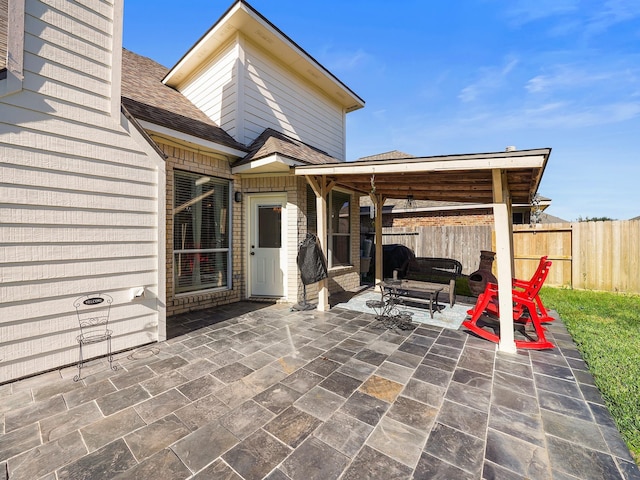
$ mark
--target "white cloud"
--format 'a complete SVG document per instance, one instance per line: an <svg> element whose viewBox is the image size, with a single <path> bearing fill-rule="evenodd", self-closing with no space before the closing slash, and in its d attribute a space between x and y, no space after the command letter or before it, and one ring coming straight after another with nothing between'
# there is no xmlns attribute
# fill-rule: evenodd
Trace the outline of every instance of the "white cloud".
<svg viewBox="0 0 640 480"><path fill-rule="evenodd" d="M589 37L604 33L619 24L640 17L640 3L636 0L611 0L592 2L581 0L513 0L508 3L505 14L512 26L518 28L529 23L545 19L548 23L548 32L551 36L578 35Z"/></svg>
<svg viewBox="0 0 640 480"><path fill-rule="evenodd" d="M592 65L587 68L571 65L558 65L551 68L551 73L547 74L538 75L530 79L527 83L525 87L529 93L544 93L555 90L567 88L575 89L579 87L584 87L605 81L609 81L624 76L624 72L612 71L594 71L599 67Z"/></svg>
<svg viewBox="0 0 640 480"><path fill-rule="evenodd" d="M578 11L580 7L579 0L538 0L534 1L528 0L519 0L515 1L511 0L507 9L506 13L512 23L517 26L523 25L530 22L538 20L561 15L566 15Z"/></svg>
<svg viewBox="0 0 640 480"><path fill-rule="evenodd" d="M464 103L475 101L483 94L489 92L493 92L501 88L505 84L506 79L518 64L518 59L512 56L505 59L505 64L501 67L485 67L480 69L479 74L479 78L473 83L463 88L457 97Z"/></svg>
<svg viewBox="0 0 640 480"><path fill-rule="evenodd" d="M324 59L325 66L331 71L337 71L341 72L355 70L372 61L374 57L361 49L354 52L335 52L325 49L322 56Z"/></svg>
<svg viewBox="0 0 640 480"><path fill-rule="evenodd" d="M562 129L569 130L611 124L628 121L640 116L640 102L619 102L607 104L588 106L584 107L576 103L564 102L556 102L520 110L515 109L504 115L496 116L490 120L484 120L480 128L512 130L525 129Z"/></svg>
<svg viewBox="0 0 640 480"><path fill-rule="evenodd" d="M586 23L586 34L596 34L601 33L622 22L631 20L640 16L640 2L632 0L608 0L604 2L603 7L590 16Z"/></svg>

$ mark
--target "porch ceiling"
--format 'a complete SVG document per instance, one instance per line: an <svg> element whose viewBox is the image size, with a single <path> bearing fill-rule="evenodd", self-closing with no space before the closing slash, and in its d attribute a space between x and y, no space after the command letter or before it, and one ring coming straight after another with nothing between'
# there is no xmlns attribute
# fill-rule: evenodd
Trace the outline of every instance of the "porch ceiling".
<svg viewBox="0 0 640 480"><path fill-rule="evenodd" d="M530 150L477 154L430 157L417 157L401 159L353 162L297 167L294 174L309 176L323 176L335 182L335 186L341 187L368 195L375 185L375 194L380 194L387 198L406 198L410 195L416 200L425 200L482 203L493 203L493 188L492 171L496 169L505 171L513 203L523 203L528 204L538 189L551 149Z"/></svg>

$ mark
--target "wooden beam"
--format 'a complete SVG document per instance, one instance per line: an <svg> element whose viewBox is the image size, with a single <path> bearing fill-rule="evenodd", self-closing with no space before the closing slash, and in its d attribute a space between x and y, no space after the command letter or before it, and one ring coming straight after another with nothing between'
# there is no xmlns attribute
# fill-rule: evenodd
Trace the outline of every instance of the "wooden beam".
<svg viewBox="0 0 640 480"><path fill-rule="evenodd" d="M314 176L308 175L305 176L305 177L309 185L310 185L316 196L316 197L321 196L322 192L322 191L319 180L321 180L321 178L319 179Z"/></svg>
<svg viewBox="0 0 640 480"><path fill-rule="evenodd" d="M513 275L512 266L512 230L510 230L509 207L509 191L506 177L500 169L492 170L492 177L494 204L494 223L496 243L496 253L498 280L500 323L500 335L499 350L505 352L512 353L516 352L514 337L512 282Z"/></svg>
<svg viewBox="0 0 640 480"><path fill-rule="evenodd" d="M445 159L422 157L383 162L348 162L337 164L329 164L298 167L295 174L300 175L317 175L368 174L403 173L412 174L422 172L462 171L467 170L483 170L488 171L506 169L518 169L541 168L545 165L546 155L542 153L537 154L517 155L493 154L489 155L471 155L466 158L459 156L451 156Z"/></svg>
<svg viewBox="0 0 640 480"><path fill-rule="evenodd" d="M375 210L375 272L374 274L375 278L374 282L377 289L381 289L380 282L383 282L383 259L382 236L382 224L383 220L382 211L386 198L381 194L369 193Z"/></svg>

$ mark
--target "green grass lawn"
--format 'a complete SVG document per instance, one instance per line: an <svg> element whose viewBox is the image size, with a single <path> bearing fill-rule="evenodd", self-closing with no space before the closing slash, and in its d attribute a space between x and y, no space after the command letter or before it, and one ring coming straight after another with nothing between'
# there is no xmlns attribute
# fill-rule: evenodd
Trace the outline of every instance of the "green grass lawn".
<svg viewBox="0 0 640 480"><path fill-rule="evenodd" d="M557 310L586 362L624 439L629 447L637 463L640 463L640 295L633 295L551 288L545 286L540 294L546 307Z"/></svg>

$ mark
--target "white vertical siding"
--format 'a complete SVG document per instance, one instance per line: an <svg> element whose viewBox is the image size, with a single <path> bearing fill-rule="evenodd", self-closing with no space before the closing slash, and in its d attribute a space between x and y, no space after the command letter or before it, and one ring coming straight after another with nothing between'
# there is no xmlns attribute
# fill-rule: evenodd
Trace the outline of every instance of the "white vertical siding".
<svg viewBox="0 0 640 480"><path fill-rule="evenodd" d="M345 115L340 106L331 101L326 95L306 83L248 41L246 45L245 86L244 96L245 104L244 116L245 126L243 137L237 139L243 143L251 143L265 128L270 127L322 150L339 159L344 159L345 153L344 122Z"/></svg>
<svg viewBox="0 0 640 480"><path fill-rule="evenodd" d="M163 235L164 161L118 112L111 112L113 70L120 67L113 64L112 48L121 49L121 39L112 37L111 32L119 32L118 4L105 0L85 0L76 3L65 0L26 0L24 81L20 92L0 98L0 336L0 383L77 361L78 324L72 304L75 298L86 293L102 291L115 298L111 313L114 334L113 347L118 350L158 340L158 322L163 322L164 272L164 245L159 247ZM148 295L143 300L131 301L130 288L146 286ZM89 355L104 354L104 345L98 345Z"/></svg>

